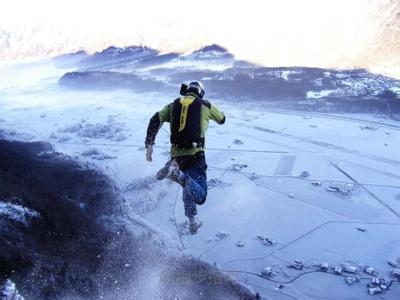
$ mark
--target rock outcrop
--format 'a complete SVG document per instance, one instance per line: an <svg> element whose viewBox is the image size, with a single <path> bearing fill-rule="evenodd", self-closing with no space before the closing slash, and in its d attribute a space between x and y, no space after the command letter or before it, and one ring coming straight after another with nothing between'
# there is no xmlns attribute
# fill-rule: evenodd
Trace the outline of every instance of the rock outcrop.
<svg viewBox="0 0 400 300"><path fill-rule="evenodd" d="M203 299L220 298L229 299L234 298L250 299L255 297L248 289L204 262L185 256L172 241L141 219L127 214L123 198L112 181L99 170L71 159L55 152L49 144L40 142L26 143L0 140L0 276L3 281L8 277L15 283L21 295L29 299L85 298L128 299L178 298Z"/></svg>

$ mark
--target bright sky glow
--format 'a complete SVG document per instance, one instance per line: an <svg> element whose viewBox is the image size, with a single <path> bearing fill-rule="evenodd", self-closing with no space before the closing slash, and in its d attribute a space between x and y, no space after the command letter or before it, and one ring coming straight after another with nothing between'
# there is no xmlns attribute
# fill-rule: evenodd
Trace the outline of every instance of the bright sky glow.
<svg viewBox="0 0 400 300"><path fill-rule="evenodd" d="M362 63L359 58L374 40L382 22L387 17L381 9L394 1L386 0L251 0L244 1L212 0L193 1L173 0L164 1L148 0L135 1L131 0L96 1L92 0L7 0L3 0L0 12L0 59L12 59L26 56L51 55L82 49L92 52L112 45L127 46L141 43L165 51L187 51L212 43L217 43L226 47L239 58L267 65L294 65L351 67ZM6 44L2 38L2 29L13 35Z"/></svg>

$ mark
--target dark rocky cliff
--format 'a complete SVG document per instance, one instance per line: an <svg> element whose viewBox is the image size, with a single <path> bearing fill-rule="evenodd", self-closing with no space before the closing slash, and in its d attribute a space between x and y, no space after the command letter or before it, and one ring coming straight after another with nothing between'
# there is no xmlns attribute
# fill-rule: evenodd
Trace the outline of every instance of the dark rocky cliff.
<svg viewBox="0 0 400 300"><path fill-rule="evenodd" d="M249 299L254 298L253 294L245 288L206 263L183 255L171 241L141 220L126 213L123 199L112 181L100 171L56 153L49 144L40 142L26 143L0 140L0 275L2 279L9 278L15 282L21 294L29 299L86 298L142 299L161 298L165 299L186 298L196 299L235 298Z"/></svg>

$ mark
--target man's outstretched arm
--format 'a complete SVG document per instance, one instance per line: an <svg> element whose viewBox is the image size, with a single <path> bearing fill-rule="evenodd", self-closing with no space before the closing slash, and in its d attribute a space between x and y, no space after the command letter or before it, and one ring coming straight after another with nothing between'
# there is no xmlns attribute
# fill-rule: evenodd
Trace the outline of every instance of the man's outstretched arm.
<svg viewBox="0 0 400 300"><path fill-rule="evenodd" d="M210 118L219 124L224 124L226 120L225 114L218 109L215 105L210 105Z"/></svg>
<svg viewBox="0 0 400 300"><path fill-rule="evenodd" d="M150 163L152 160L153 146L155 143L155 139L158 132L164 122L169 122L170 120L170 107L171 106L167 105L161 111L154 114L152 118L151 118L148 126L147 131L145 142L146 152L146 158Z"/></svg>

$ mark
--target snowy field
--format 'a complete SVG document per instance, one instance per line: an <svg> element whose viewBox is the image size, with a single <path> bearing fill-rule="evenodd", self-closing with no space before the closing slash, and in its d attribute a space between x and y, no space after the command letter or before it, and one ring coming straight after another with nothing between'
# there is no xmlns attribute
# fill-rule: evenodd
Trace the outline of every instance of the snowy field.
<svg viewBox="0 0 400 300"><path fill-rule="evenodd" d="M168 159L169 143L168 125L164 125L157 137L153 163L145 162L144 141L149 118L178 95L152 94L135 94L129 91L89 92L65 90L57 86L60 70L42 67L25 76L5 79L0 83L0 128L9 139L29 141L49 141L57 151L91 163L101 168L119 185L132 209L131 214L139 214L163 232L167 233L185 252L216 266L269 299L400 299L400 283L394 282L396 278L392 271L400 268L400 123L370 115L326 115L292 111L264 110L254 104L231 104L219 99L209 99L227 114L227 121L222 127L212 122L206 137L209 191L207 202L198 211L204 224L197 235L186 235L181 225L185 221L180 187L172 183L155 181L154 175ZM131 192L132 187L142 187L140 194ZM381 278L380 283L371 283L372 278ZM368 296L378 291L378 286L382 293Z"/></svg>

